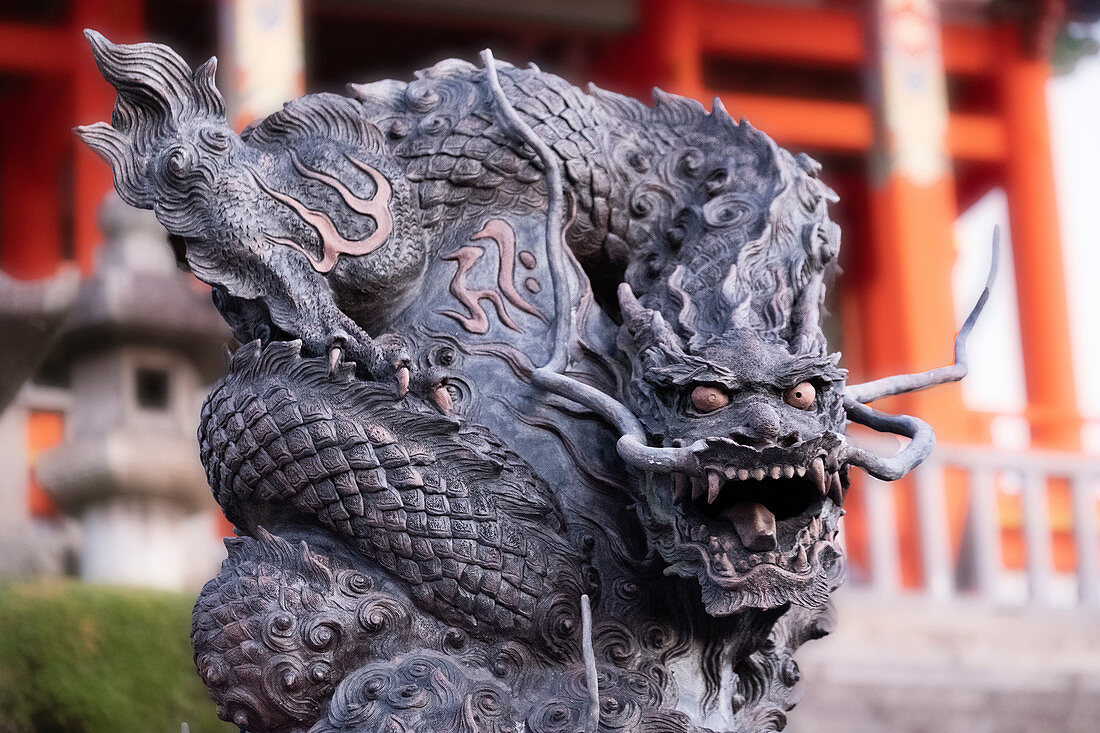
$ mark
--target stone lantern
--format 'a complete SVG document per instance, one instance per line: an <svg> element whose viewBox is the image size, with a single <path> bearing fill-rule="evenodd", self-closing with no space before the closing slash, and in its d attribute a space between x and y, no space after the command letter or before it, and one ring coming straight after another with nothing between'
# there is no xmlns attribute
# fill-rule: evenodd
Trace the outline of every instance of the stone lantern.
<svg viewBox="0 0 1100 733"><path fill-rule="evenodd" d="M77 518L82 528L81 576L89 581L174 588L190 585L216 561L220 550L209 490L198 458L196 432L200 402L210 383L223 372L225 345L231 337L211 303L208 290L177 268L162 228L148 212L134 210L112 196L101 209L101 224L105 237L95 274L83 282L47 368L65 372L72 394L63 443L43 456L38 466L40 484L53 496L61 510Z"/></svg>

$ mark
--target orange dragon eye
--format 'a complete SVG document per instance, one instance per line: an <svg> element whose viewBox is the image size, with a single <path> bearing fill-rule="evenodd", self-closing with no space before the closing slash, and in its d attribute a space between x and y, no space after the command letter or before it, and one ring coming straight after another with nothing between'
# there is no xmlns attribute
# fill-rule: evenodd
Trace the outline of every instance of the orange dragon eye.
<svg viewBox="0 0 1100 733"><path fill-rule="evenodd" d="M691 401L693 406L700 412L709 413L726 406L729 402L729 397L725 392L718 388L710 386L700 386L695 387L691 394Z"/></svg>
<svg viewBox="0 0 1100 733"><path fill-rule="evenodd" d="M806 410L813 406L816 395L816 389L810 382L803 382L784 393L784 401L789 405L798 409Z"/></svg>

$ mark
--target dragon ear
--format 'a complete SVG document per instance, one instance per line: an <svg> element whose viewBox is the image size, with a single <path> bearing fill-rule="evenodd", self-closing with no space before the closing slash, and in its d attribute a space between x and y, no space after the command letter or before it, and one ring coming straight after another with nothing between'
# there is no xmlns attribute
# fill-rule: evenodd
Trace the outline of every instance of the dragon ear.
<svg viewBox="0 0 1100 733"><path fill-rule="evenodd" d="M94 124L76 128L75 132L91 149L111 166L116 190L126 203L139 208L152 208L153 200L151 188L146 183L138 168L138 160L133 153L130 136L121 133L106 123L99 122Z"/></svg>

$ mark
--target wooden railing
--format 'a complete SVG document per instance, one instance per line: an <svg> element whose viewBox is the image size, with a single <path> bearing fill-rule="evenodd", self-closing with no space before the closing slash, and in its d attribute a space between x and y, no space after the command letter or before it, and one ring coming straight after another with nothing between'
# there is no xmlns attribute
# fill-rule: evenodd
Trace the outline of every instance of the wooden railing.
<svg viewBox="0 0 1100 733"><path fill-rule="evenodd" d="M1030 451L1011 451L940 444L931 458L910 475L916 517L898 517L895 485L866 478L855 487L861 494L866 540L863 566L850 574L850 582L884 594L902 593L913 590L901 577L901 522L914 522L920 572L919 591L937 599L976 597L995 603L1074 604L1100 606L1100 537L1097 520L1100 485L1100 460L1077 454ZM948 528L948 485L965 497L962 537L952 536ZM1005 564L1002 542L1005 537L1020 537L1025 559L1017 569ZM1073 547L1056 571L1052 548L1054 541ZM1059 507L1060 522L1052 527L1051 504ZM1007 497L1018 507L1018 513L1002 511Z"/></svg>

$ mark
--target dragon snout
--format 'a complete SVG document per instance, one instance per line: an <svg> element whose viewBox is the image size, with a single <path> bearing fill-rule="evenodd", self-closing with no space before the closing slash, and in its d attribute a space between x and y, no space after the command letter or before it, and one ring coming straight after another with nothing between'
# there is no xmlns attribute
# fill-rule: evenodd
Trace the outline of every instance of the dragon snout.
<svg viewBox="0 0 1100 733"><path fill-rule="evenodd" d="M799 431L790 429L790 426L784 426L778 412L772 407L764 403L753 403L744 409L742 424L729 430L729 438L739 445L756 448L772 446L790 447L800 442L801 438Z"/></svg>

